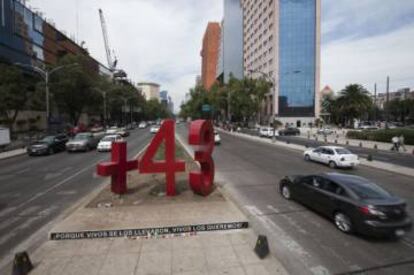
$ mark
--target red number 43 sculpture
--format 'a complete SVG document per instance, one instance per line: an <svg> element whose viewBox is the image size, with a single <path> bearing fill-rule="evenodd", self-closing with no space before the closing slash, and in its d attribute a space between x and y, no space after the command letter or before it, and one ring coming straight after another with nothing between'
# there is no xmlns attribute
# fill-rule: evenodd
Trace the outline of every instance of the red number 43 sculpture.
<svg viewBox="0 0 414 275"><path fill-rule="evenodd" d="M175 179L175 173L185 171L185 162L180 160L175 160L175 122L172 120L165 120L157 134L154 137L141 159L137 160L127 161L126 150L126 142L114 142L112 146L112 157L110 162L104 162L97 165L97 174L103 176L111 176L111 191L117 194L123 194L127 192L126 183L126 175L129 170L137 169L141 173L165 173L166 177L166 190L167 196L176 196ZM214 148L214 131L211 122L207 120L197 120L191 123L189 131L189 144L195 147L195 154L194 159L200 163L200 171L196 172L190 172L189 177L189 183L192 190L199 195L206 196L212 192L214 179L214 162L211 156ZM164 153L165 159L160 161L154 161L153 159L157 151L164 141Z"/></svg>

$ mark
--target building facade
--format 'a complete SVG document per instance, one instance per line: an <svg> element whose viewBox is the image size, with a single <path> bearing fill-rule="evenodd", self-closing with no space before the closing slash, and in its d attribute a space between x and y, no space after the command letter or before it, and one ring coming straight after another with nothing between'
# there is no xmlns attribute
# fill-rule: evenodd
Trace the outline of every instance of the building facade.
<svg viewBox="0 0 414 275"><path fill-rule="evenodd" d="M208 24L203 38L202 47L200 54L202 58L202 75L201 73L202 84L205 89L209 90L216 81L216 75L218 56L219 52L220 36L221 29L219 23L215 22L209 22Z"/></svg>
<svg viewBox="0 0 414 275"><path fill-rule="evenodd" d="M320 57L320 0L239 0L243 10L243 38L244 72L246 76L267 78L273 85L272 91L266 96L262 112L265 124L277 119L288 125L300 126L314 122L319 115L320 109L319 101Z"/></svg>
<svg viewBox="0 0 414 275"><path fill-rule="evenodd" d="M86 50L42 18L39 14L32 11L24 5L24 1L12 0L0 0L0 60L11 64L17 63L40 66L44 64L55 65L60 58L68 54L79 55L83 55L89 58L89 65L91 69L98 73L106 75L111 75L107 68L91 57Z"/></svg>
<svg viewBox="0 0 414 275"><path fill-rule="evenodd" d="M224 16L221 25L220 43L216 77L218 79L227 84L231 73L237 79L242 79L244 74L243 67L243 10L240 4L240 0L224 0Z"/></svg>
<svg viewBox="0 0 414 275"><path fill-rule="evenodd" d="M410 99L414 99L414 91L410 91L410 88L402 88L394 92L390 92L388 96L388 101L397 100L401 101L402 100ZM374 103L379 109L383 110L386 105L387 101L387 93L380 93L377 95L372 97Z"/></svg>
<svg viewBox="0 0 414 275"><path fill-rule="evenodd" d="M156 100L160 101L160 85L156 83L146 82L141 82L137 84L137 87L141 92L145 99L145 100L158 99Z"/></svg>

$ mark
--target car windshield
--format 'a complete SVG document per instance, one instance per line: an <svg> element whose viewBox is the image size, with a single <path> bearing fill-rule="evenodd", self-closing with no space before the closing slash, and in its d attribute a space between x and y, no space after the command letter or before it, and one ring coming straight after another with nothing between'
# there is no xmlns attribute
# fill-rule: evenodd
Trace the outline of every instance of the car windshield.
<svg viewBox="0 0 414 275"><path fill-rule="evenodd" d="M362 199L381 199L390 197L391 195L386 191L377 185L367 181L351 181L346 183L346 184L356 195Z"/></svg>
<svg viewBox="0 0 414 275"><path fill-rule="evenodd" d="M89 138L89 135L85 134L79 134L75 136L74 140L85 140Z"/></svg>
<svg viewBox="0 0 414 275"><path fill-rule="evenodd" d="M102 140L100 141L107 142L111 142L116 140L116 137L114 136L109 136L102 138Z"/></svg>
<svg viewBox="0 0 414 275"><path fill-rule="evenodd" d="M336 151L336 153L340 155L348 154L352 154L353 153L348 150L344 148L338 148L334 150Z"/></svg>
<svg viewBox="0 0 414 275"><path fill-rule="evenodd" d="M48 136L44 137L44 138L40 140L40 142L47 143L52 143L54 140L54 136Z"/></svg>

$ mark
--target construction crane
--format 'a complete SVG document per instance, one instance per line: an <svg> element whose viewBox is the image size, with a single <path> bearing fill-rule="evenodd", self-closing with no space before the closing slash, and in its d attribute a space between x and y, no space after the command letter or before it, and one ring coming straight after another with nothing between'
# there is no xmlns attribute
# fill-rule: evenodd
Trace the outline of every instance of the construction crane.
<svg viewBox="0 0 414 275"><path fill-rule="evenodd" d="M111 72L116 72L117 60L114 53L114 60L111 54L111 51L109 43L107 28L105 19L103 13L102 9L99 9L99 13L101 24L104 41L106 54L107 58L108 65Z"/></svg>

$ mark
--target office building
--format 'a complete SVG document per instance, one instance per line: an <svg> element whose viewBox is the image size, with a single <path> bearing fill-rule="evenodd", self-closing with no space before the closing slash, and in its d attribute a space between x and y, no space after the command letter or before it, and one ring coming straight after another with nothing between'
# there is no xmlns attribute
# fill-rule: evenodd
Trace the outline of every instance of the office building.
<svg viewBox="0 0 414 275"><path fill-rule="evenodd" d="M320 0L239 0L243 10L243 38L244 70L245 76L258 77L264 77L273 83L272 91L266 96L262 111L264 123L271 123L275 118L286 124L298 126L313 123L319 115L320 106L319 101L320 57Z"/></svg>
<svg viewBox="0 0 414 275"><path fill-rule="evenodd" d="M160 85L156 83L148 82L141 82L137 84L137 87L141 92L145 99L145 100L158 99L156 100L160 101Z"/></svg>
<svg viewBox="0 0 414 275"><path fill-rule="evenodd" d="M216 78L224 83L228 83L230 75L241 80L244 74L243 69L243 10L240 4L240 0L224 0L224 16L221 25L220 45L217 66Z"/></svg>
<svg viewBox="0 0 414 275"><path fill-rule="evenodd" d="M205 89L209 90L216 80L216 74L218 55L219 52L220 34L221 31L219 23L215 22L209 22L206 29L203 39L202 45L202 49L200 54L202 58L202 75L201 73L202 84Z"/></svg>

